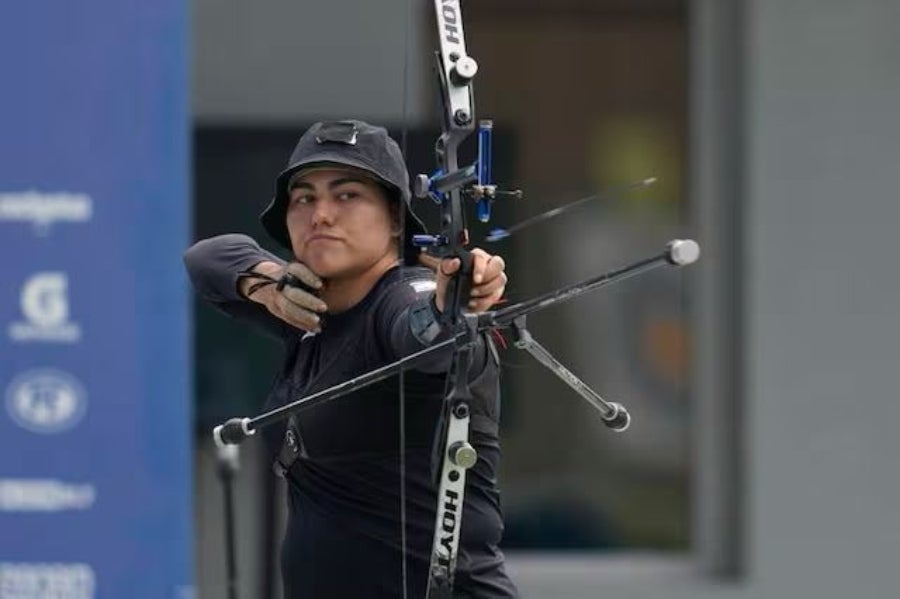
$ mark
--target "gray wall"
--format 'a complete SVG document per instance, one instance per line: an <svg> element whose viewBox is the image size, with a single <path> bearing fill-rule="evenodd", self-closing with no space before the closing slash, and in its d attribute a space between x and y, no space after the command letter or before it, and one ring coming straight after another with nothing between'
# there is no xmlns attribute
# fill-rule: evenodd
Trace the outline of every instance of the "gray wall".
<svg viewBox="0 0 900 599"><path fill-rule="evenodd" d="M892 597L900 586L900 467L900 437L894 428L900 416L897 385L900 285L894 249L900 218L896 174L900 161L900 4L894 0L843 1L839 0L766 0L748 4L746 78L745 340L747 396L747 470L748 568L756 588L765 596L822 597Z"/></svg>
<svg viewBox="0 0 900 599"><path fill-rule="evenodd" d="M900 162L900 67L900 3L892 1L755 0L742 3L698 0L693 8L693 187L707 260L698 278L702 355L698 423L708 427L699 432L699 503L710 509L697 512L699 572L684 577L657 567L651 577L614 584L614 592L604 593L606 582L582 596L820 598L895 597L900 579L900 476L896 462L900 441L892 429L900 414L894 372L900 363L900 321L893 313L900 300L893 240L900 217L894 172ZM712 453L732 443L716 426L739 437L737 461ZM738 576L710 578L709 566ZM722 367L732 378L723 381L710 366ZM738 468L738 476L714 468ZM737 538L722 539L722 530ZM737 512L738 523L726 518Z"/></svg>
<svg viewBox="0 0 900 599"><path fill-rule="evenodd" d="M318 118L345 118L350 115L387 123L400 121L403 114L403 85L407 38L410 48L421 48L426 26L430 26L430 2L398 0L365 1L361 0L195 0L193 22L194 49L193 108L196 121L236 124L305 121ZM431 96L425 97L431 56L422 52L409 53L408 113L413 121L420 120ZM332 34L336 28L344 33L339 37ZM406 28L407 19L414 27Z"/></svg>
<svg viewBox="0 0 900 599"><path fill-rule="evenodd" d="M616 597L878 598L895 596L900 585L900 468L900 437L892 431L900 417L897 389L900 290L893 238L900 219L896 172L900 166L900 3L895 0L695 0L692 4L692 185L698 234L705 247L704 264L691 275L696 297L700 363L697 370L696 555L677 560L647 556L551 559L511 555L510 566L527 597ZM200 1L196 5L195 109L198 120L255 120L295 118L357 109L345 96L365 93L374 119L396 117L394 56L401 56L402 8L387 15L384 2L327 3ZM296 31L304 33L310 49L291 60L287 43L282 56L262 55L258 39L267 34L285 40ZM319 40L314 24L317 17L348 20L347 40ZM299 76L262 80L262 68L296 72ZM327 53L332 68L323 69L316 60ZM341 49L355 39L352 56Z"/></svg>

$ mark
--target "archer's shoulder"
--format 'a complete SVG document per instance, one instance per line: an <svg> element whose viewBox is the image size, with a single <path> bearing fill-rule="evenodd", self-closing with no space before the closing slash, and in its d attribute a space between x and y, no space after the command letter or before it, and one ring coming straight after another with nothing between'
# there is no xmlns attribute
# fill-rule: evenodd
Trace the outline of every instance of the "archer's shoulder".
<svg viewBox="0 0 900 599"><path fill-rule="evenodd" d="M436 288L436 281L434 271L424 267L400 267L389 273L389 279L385 290L386 294L396 297L403 297L411 299L432 294Z"/></svg>

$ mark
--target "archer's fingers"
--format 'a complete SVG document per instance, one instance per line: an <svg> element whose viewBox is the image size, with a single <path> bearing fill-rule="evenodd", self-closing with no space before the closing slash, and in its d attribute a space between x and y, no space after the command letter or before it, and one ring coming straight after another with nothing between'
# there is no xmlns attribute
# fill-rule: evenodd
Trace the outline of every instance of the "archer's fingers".
<svg viewBox="0 0 900 599"><path fill-rule="evenodd" d="M287 323L304 330L317 332L321 330L321 320L319 316L312 312L299 306L291 301L284 294L276 294L275 296L273 313Z"/></svg>
<svg viewBox="0 0 900 599"><path fill-rule="evenodd" d="M484 275L487 263L491 256L479 248L475 248L470 252L472 259L472 282L476 285L480 284L484 279Z"/></svg>
<svg viewBox="0 0 900 599"><path fill-rule="evenodd" d="M299 307L312 312L323 313L327 310L327 306L324 301L312 294L298 287L287 286L280 292L289 302Z"/></svg>
<svg viewBox="0 0 900 599"><path fill-rule="evenodd" d="M473 264L472 280L475 285L481 284L497 277L505 270L505 262L501 256L489 254L477 248L472 250Z"/></svg>
<svg viewBox="0 0 900 599"><path fill-rule="evenodd" d="M471 298L475 299L488 297L496 294L498 298L502 295L508 280L506 273L500 272L498 275L488 279L483 284L472 286L470 293Z"/></svg>
<svg viewBox="0 0 900 599"><path fill-rule="evenodd" d="M469 311L473 313L480 313L489 310L497 303L501 300L503 292L503 288L486 297L470 299L467 306Z"/></svg>
<svg viewBox="0 0 900 599"><path fill-rule="evenodd" d="M286 272L296 277L305 284L314 289L320 289L323 284L321 279L310 269L304 264L297 262L289 262L286 267Z"/></svg>
<svg viewBox="0 0 900 599"><path fill-rule="evenodd" d="M485 267L484 280L487 281L503 276L506 281L505 268L505 261L500 255L492 255L489 259Z"/></svg>
<svg viewBox="0 0 900 599"><path fill-rule="evenodd" d="M457 272L461 265L460 259L456 258L451 258L449 259L445 259L440 262L439 269L440 274L446 276L450 276Z"/></svg>

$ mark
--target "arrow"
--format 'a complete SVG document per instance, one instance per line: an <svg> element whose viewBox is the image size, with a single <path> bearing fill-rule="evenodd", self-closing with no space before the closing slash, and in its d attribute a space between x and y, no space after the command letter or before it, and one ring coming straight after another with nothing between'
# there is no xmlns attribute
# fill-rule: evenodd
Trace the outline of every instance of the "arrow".
<svg viewBox="0 0 900 599"><path fill-rule="evenodd" d="M554 217L587 202L599 199L608 199L627 191L648 187L657 181L657 177L650 177L638 181L610 188L540 214L529 218L507 228L493 228L485 238L485 242L496 242L506 238L515 232L535 224Z"/></svg>

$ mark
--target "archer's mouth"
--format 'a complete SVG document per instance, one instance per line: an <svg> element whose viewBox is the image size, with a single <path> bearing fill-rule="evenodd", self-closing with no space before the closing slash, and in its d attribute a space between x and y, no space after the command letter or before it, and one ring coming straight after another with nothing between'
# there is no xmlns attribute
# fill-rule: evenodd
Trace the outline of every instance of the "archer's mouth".
<svg viewBox="0 0 900 599"><path fill-rule="evenodd" d="M326 243L341 242L344 240L341 238L336 236L326 235L314 235L306 240L305 244L308 245L312 244L316 242L324 242Z"/></svg>

